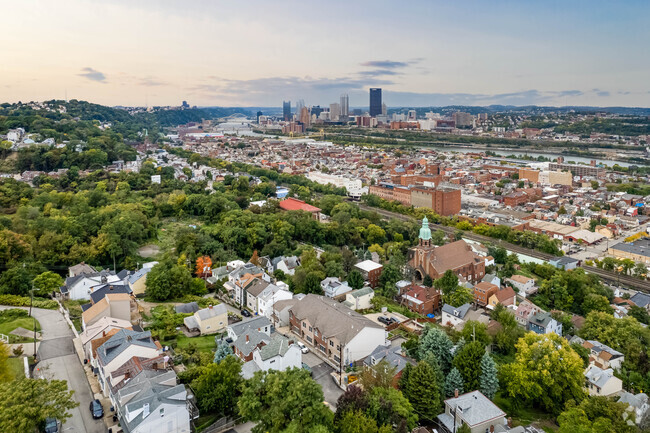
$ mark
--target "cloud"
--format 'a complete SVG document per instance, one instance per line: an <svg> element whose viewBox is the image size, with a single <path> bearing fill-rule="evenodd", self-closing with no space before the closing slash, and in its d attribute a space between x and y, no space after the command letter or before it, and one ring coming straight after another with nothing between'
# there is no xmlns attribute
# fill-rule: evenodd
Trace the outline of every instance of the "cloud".
<svg viewBox="0 0 650 433"><path fill-rule="evenodd" d="M106 76L101 72L89 67L87 67L82 69L82 73L81 73L77 75L88 79L90 79L88 80L104 83L106 82Z"/></svg>
<svg viewBox="0 0 650 433"><path fill-rule="evenodd" d="M601 97L608 97L610 96L610 92L608 91L600 91L596 92L596 94Z"/></svg>
<svg viewBox="0 0 650 433"><path fill-rule="evenodd" d="M405 62L385 60L380 61L368 61L361 63L361 66L367 67L382 68L388 69L408 67L409 62Z"/></svg>
<svg viewBox="0 0 650 433"><path fill-rule="evenodd" d="M371 77L377 76L396 75L400 75L400 73L396 71L388 69L374 69L372 70L362 71L358 73L359 75L366 76L373 76Z"/></svg>

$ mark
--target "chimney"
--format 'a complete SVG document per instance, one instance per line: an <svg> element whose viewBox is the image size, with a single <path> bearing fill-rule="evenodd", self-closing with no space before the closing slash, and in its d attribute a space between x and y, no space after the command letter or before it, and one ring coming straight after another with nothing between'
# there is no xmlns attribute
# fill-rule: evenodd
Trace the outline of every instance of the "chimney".
<svg viewBox="0 0 650 433"><path fill-rule="evenodd" d="M246 342L249 342L249 334L246 334Z"/></svg>
<svg viewBox="0 0 650 433"><path fill-rule="evenodd" d="M209 309L213 309L213 305L211 303L209 306Z"/></svg>
<svg viewBox="0 0 650 433"><path fill-rule="evenodd" d="M455 389L454 392L454 398L458 398L459 394L459 393L458 389Z"/></svg>
<svg viewBox="0 0 650 433"><path fill-rule="evenodd" d="M105 337L106 335L106 331L104 331L106 330L102 331L102 337Z"/></svg>

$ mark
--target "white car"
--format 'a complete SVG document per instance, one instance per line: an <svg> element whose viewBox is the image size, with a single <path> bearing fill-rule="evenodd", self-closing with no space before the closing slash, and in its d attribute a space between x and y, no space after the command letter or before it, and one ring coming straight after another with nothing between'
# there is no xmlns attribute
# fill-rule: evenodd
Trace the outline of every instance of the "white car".
<svg viewBox="0 0 650 433"><path fill-rule="evenodd" d="M299 347L302 353L305 354L309 352L309 349L301 342L297 342L297 344Z"/></svg>

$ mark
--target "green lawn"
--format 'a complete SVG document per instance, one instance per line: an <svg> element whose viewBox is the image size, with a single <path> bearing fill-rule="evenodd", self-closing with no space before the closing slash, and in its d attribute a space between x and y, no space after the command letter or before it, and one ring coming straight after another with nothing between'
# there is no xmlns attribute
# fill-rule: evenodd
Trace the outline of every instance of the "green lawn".
<svg viewBox="0 0 650 433"><path fill-rule="evenodd" d="M9 321L5 321L3 322L0 318L0 333L4 334L9 336L9 344L18 343L32 342L34 340L31 338L22 338L9 333L19 327L32 331L34 330L34 319L30 317L20 317ZM36 320L36 330L40 332L40 324Z"/></svg>
<svg viewBox="0 0 650 433"><path fill-rule="evenodd" d="M81 305L90 302L86 300L64 300L64 307L69 310L70 318L78 332L82 332L81 319L82 312Z"/></svg>
<svg viewBox="0 0 650 433"><path fill-rule="evenodd" d="M198 350L202 352L211 352L216 347L215 340L215 335L211 335L201 336L189 338L181 333L176 337L177 348L185 349L190 343L196 344Z"/></svg>
<svg viewBox="0 0 650 433"><path fill-rule="evenodd" d="M8 361L9 369L15 379L19 379L24 377L24 364L23 357L18 357L16 358L9 358ZM30 363L33 362L33 357L30 357Z"/></svg>

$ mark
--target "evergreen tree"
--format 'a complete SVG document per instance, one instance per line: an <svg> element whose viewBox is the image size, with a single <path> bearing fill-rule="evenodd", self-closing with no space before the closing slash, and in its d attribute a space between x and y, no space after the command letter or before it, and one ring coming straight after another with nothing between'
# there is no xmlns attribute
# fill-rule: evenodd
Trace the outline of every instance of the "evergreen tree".
<svg viewBox="0 0 650 433"><path fill-rule="evenodd" d="M447 398L452 397L457 389L460 394L464 393L464 384L463 379L459 371L456 367L453 367L449 374L446 378L445 385L445 394Z"/></svg>
<svg viewBox="0 0 650 433"><path fill-rule="evenodd" d="M217 343L217 346L214 357L213 362L218 364L219 363L228 356L233 354L231 347L224 341L220 339L215 339Z"/></svg>
<svg viewBox="0 0 650 433"><path fill-rule="evenodd" d="M418 348L420 358L424 359L429 352L433 353L438 362L443 373L448 372L451 365L452 357L451 351L453 344L447 335L441 329L430 326L425 328L420 340L419 350Z"/></svg>
<svg viewBox="0 0 650 433"><path fill-rule="evenodd" d="M410 372L404 393L407 398L413 407L414 411L418 414L421 419L432 420L442 411L442 390L435 371L429 363L425 361L420 361Z"/></svg>
<svg viewBox="0 0 650 433"><path fill-rule="evenodd" d="M463 349L456 353L452 364L459 370L464 380L465 390L469 392L479 388L480 368L480 364L485 351L484 346L478 342L471 342L464 345Z"/></svg>
<svg viewBox="0 0 650 433"><path fill-rule="evenodd" d="M499 387L496 364L490 355L486 352L483 356L480 365L481 372L479 389L484 395L490 399L493 399Z"/></svg>
<svg viewBox="0 0 650 433"><path fill-rule="evenodd" d="M363 287L364 282L363 277L360 272L355 269L355 270L351 271L348 275L347 281L349 286L353 289L359 289Z"/></svg>
<svg viewBox="0 0 650 433"><path fill-rule="evenodd" d="M432 287L433 285L433 281L431 277L427 274L424 278L423 281L423 285L427 287Z"/></svg>

